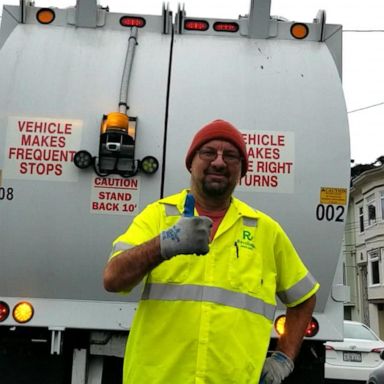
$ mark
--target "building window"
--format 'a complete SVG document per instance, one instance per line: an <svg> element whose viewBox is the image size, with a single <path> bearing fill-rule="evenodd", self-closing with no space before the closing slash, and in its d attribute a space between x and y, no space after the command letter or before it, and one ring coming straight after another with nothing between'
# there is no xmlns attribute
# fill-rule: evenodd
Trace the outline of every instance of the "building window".
<svg viewBox="0 0 384 384"><path fill-rule="evenodd" d="M345 306L344 307L344 319L347 320L352 320L352 311L351 307Z"/></svg>
<svg viewBox="0 0 384 384"><path fill-rule="evenodd" d="M368 225L372 225L372 224L376 223L376 213L375 198L374 194L369 195L366 200L367 207L368 221Z"/></svg>
<svg viewBox="0 0 384 384"><path fill-rule="evenodd" d="M384 191L381 191L380 194L381 210L381 217L383 221L384 219Z"/></svg>
<svg viewBox="0 0 384 384"><path fill-rule="evenodd" d="M364 213L362 205L360 208L359 206L359 220L360 228L360 232L364 232Z"/></svg>
<svg viewBox="0 0 384 384"><path fill-rule="evenodd" d="M381 283L380 264L380 259L378 250L375 250L368 253L369 261L369 269L370 281L370 285L377 285Z"/></svg>

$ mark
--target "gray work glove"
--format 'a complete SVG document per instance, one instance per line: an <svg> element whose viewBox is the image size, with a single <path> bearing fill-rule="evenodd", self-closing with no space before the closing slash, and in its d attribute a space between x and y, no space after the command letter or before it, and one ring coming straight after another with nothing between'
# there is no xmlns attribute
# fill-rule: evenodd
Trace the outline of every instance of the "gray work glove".
<svg viewBox="0 0 384 384"><path fill-rule="evenodd" d="M209 244L210 232L212 225L212 220L204 216L200 216L186 217L182 216L176 224L170 228L160 233L160 240L161 256L165 259L169 259L180 254L190 254L203 255L209 252Z"/></svg>
<svg viewBox="0 0 384 384"><path fill-rule="evenodd" d="M292 372L294 368L294 364L292 360L286 355L282 352L276 351L269 357L265 361L260 380L259 384L279 384Z"/></svg>

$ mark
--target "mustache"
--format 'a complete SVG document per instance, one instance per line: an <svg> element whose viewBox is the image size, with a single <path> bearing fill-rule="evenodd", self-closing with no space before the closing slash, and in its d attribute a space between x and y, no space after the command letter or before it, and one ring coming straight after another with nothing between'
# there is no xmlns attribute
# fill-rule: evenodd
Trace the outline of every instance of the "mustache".
<svg viewBox="0 0 384 384"><path fill-rule="evenodd" d="M206 169L204 172L205 175L212 175L227 176L228 178L229 174L228 170L224 168L220 169L209 167L211 168Z"/></svg>

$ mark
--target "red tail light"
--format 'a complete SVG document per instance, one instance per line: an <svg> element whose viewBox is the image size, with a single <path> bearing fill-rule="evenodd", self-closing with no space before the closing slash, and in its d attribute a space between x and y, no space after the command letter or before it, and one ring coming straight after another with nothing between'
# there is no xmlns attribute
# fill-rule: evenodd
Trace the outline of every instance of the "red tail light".
<svg viewBox="0 0 384 384"><path fill-rule="evenodd" d="M305 335L307 337L311 337L315 336L318 333L319 329L319 325L316 319L312 317L312 318L306 330Z"/></svg>
<svg viewBox="0 0 384 384"><path fill-rule="evenodd" d="M239 26L237 23L231 22L216 22L213 27L215 31L222 32L230 32L234 33L238 31L239 30Z"/></svg>
<svg viewBox="0 0 384 384"><path fill-rule="evenodd" d="M120 25L124 26L125 27L135 27L140 28L144 27L146 23L145 19L141 17L128 16L124 16L120 18Z"/></svg>
<svg viewBox="0 0 384 384"><path fill-rule="evenodd" d="M10 311L8 304L2 301L0 301L0 322L2 322L6 320L9 315Z"/></svg>
<svg viewBox="0 0 384 384"><path fill-rule="evenodd" d="M204 31L208 30L209 26L209 24L207 21L201 20L196 20L188 19L190 20L185 20L184 25L184 29L189 30Z"/></svg>

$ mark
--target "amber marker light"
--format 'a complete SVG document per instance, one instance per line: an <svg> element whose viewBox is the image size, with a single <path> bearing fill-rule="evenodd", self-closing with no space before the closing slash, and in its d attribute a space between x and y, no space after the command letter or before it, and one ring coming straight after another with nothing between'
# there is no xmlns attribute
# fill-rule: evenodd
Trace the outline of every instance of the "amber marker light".
<svg viewBox="0 0 384 384"><path fill-rule="evenodd" d="M55 18L55 13L52 9L48 8L43 8L39 10L36 15L36 19L42 24L49 24L53 22Z"/></svg>
<svg viewBox="0 0 384 384"><path fill-rule="evenodd" d="M25 323L31 320L33 316L34 312L33 306L28 302L20 302L15 305L15 306L13 310L13 317L16 322L21 323Z"/></svg>
<svg viewBox="0 0 384 384"><path fill-rule="evenodd" d="M8 318L10 311L8 304L2 301L0 301L0 322L2 322L6 320Z"/></svg>
<svg viewBox="0 0 384 384"><path fill-rule="evenodd" d="M285 327L286 317L285 315L282 315L275 319L274 327L276 332L279 336L283 335L285 331Z"/></svg>
<svg viewBox="0 0 384 384"><path fill-rule="evenodd" d="M297 39L303 39L307 37L309 33L309 30L307 25L302 23L294 23L291 27L290 31L292 36Z"/></svg>

